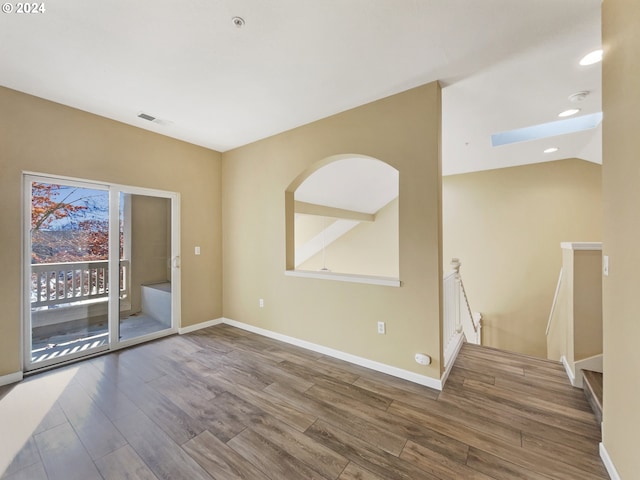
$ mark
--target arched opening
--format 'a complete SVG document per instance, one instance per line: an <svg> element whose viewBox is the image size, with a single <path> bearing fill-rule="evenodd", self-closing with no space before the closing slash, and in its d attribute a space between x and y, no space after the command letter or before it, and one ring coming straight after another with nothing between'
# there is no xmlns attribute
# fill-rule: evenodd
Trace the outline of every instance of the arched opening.
<svg viewBox="0 0 640 480"><path fill-rule="evenodd" d="M399 189L399 171L381 160L361 155L340 155L323 159L301 173L287 189L287 270L389 278L397 279L399 275L398 205Z"/></svg>

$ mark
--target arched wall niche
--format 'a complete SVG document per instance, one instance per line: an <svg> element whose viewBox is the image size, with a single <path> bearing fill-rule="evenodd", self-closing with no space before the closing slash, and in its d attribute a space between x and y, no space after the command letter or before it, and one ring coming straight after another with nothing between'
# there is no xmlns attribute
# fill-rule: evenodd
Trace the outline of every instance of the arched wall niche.
<svg viewBox="0 0 640 480"><path fill-rule="evenodd" d="M399 227L398 216L399 174L398 170L382 160L359 154L340 154L319 160L303 171L293 180L285 191L286 237L286 268L288 272L308 273L315 277L338 279L366 277L397 280L399 276ZM347 275L340 278L335 275Z"/></svg>

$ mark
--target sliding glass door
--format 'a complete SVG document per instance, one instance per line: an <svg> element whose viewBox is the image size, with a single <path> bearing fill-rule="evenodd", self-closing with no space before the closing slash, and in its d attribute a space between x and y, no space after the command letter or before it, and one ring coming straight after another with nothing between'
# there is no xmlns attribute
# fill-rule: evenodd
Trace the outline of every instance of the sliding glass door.
<svg viewBox="0 0 640 480"><path fill-rule="evenodd" d="M119 224L120 234L123 239L120 260L121 265L120 276L121 285L126 285L125 294L119 296L119 304L118 341L124 342L154 334L171 328L173 304L172 295L172 279L174 268L173 262L171 230L172 219L171 198L120 192Z"/></svg>
<svg viewBox="0 0 640 480"><path fill-rule="evenodd" d="M25 370L33 370L88 355L137 343L175 332L179 314L178 197L175 193L25 174L25 249L24 278Z"/></svg>
<svg viewBox="0 0 640 480"><path fill-rule="evenodd" d="M34 367L43 366L98 350L108 348L109 338L108 310L109 280L109 190L103 186L41 178L30 178L26 185L30 198L29 204L28 269L25 276L28 282L29 305L28 309L30 362Z"/></svg>

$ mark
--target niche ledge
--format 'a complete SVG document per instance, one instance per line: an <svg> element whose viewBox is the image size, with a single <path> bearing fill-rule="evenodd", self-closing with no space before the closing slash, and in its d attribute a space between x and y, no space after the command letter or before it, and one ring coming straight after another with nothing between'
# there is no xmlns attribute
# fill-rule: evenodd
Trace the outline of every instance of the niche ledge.
<svg viewBox="0 0 640 480"><path fill-rule="evenodd" d="M291 270L285 270L285 276L308 278L356 283L395 287L400 287L402 282L397 278L350 274L321 271Z"/></svg>

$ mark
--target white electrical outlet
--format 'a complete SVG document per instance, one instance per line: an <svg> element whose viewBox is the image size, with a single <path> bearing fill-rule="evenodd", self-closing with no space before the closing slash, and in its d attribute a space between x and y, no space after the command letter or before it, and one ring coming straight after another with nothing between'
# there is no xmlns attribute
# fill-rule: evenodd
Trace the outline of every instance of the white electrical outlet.
<svg viewBox="0 0 640 480"><path fill-rule="evenodd" d="M264 307L264 299L260 298L262 299L259 299L259 307L262 308Z"/></svg>
<svg viewBox="0 0 640 480"><path fill-rule="evenodd" d="M195 255L200 255L201 253L200 246L195 246Z"/></svg>
<svg viewBox="0 0 640 480"><path fill-rule="evenodd" d="M378 322L377 325L377 330L378 334L385 334L386 332L385 322Z"/></svg>

